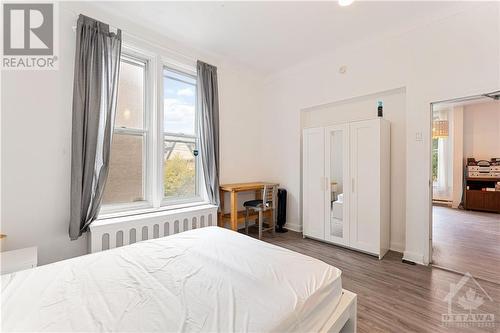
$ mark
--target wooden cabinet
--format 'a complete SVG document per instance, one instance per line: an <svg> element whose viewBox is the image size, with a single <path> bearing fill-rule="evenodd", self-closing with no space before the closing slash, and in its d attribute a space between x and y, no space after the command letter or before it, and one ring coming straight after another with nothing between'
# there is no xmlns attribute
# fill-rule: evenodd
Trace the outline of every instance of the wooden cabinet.
<svg viewBox="0 0 500 333"><path fill-rule="evenodd" d="M496 182L500 180L495 178L466 178L466 184L467 188L465 192L465 208L469 210L475 210L493 212L500 213L500 191L483 191L482 188L487 187L494 187Z"/></svg>
<svg viewBox="0 0 500 333"><path fill-rule="evenodd" d="M304 236L326 241L376 255L381 259L389 249L390 219L390 123L386 120L379 118L370 120L353 122L324 127L305 129L303 135L303 222Z"/></svg>

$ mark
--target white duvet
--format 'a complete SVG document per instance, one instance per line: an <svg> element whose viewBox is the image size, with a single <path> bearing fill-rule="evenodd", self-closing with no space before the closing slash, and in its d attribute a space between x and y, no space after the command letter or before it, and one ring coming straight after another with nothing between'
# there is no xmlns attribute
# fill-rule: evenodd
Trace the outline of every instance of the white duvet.
<svg viewBox="0 0 500 333"><path fill-rule="evenodd" d="M339 270L318 260L219 227L208 227L84 256L8 275L2 275L1 316L1 331L107 331L123 332L132 331L151 332L155 331L172 332L270 332L287 331L316 332L324 330L326 322L333 313L341 297L341 282Z"/></svg>

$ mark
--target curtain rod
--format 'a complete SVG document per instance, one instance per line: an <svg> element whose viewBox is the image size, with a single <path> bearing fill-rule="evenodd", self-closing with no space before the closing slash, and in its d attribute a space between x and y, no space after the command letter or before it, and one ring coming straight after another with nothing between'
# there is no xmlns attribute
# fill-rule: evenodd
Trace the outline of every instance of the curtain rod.
<svg viewBox="0 0 500 333"><path fill-rule="evenodd" d="M145 43L149 45L166 51L175 55L183 58L189 61L196 62L198 59L195 57L187 55L177 51L155 43L142 37L128 32L124 30L110 24L106 23L111 28L115 31L119 29L122 30L122 35L127 37L127 36ZM80 14L73 11L73 10L66 8L62 8L74 15L75 20L77 20ZM72 29L75 34L77 26L73 24Z"/></svg>

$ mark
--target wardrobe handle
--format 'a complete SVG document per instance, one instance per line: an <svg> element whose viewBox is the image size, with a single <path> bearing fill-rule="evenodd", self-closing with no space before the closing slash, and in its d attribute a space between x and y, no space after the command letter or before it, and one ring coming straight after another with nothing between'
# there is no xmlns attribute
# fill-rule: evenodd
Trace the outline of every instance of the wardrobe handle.
<svg viewBox="0 0 500 333"><path fill-rule="evenodd" d="M327 177L325 177L325 191L329 191L329 178Z"/></svg>
<svg viewBox="0 0 500 333"><path fill-rule="evenodd" d="M355 191L355 180L356 179L352 178L351 183L351 192L354 193Z"/></svg>

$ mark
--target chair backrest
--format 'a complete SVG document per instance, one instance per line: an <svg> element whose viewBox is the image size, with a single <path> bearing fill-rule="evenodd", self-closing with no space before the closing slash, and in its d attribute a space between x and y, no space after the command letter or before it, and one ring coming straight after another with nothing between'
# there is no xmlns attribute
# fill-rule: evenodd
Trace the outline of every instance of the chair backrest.
<svg viewBox="0 0 500 333"><path fill-rule="evenodd" d="M262 193L263 209L264 210L271 209L275 209L276 205L277 195L277 185L265 185ZM270 205L266 204L270 202L271 203Z"/></svg>

